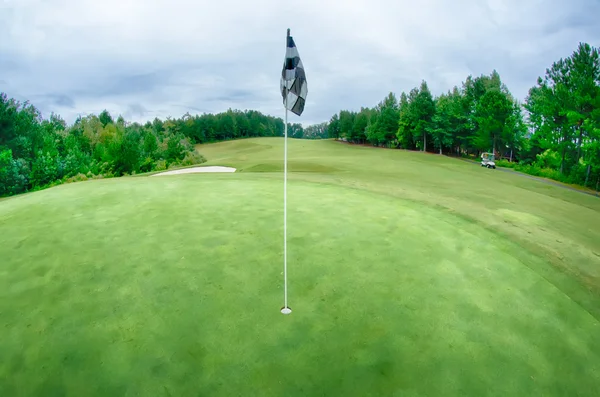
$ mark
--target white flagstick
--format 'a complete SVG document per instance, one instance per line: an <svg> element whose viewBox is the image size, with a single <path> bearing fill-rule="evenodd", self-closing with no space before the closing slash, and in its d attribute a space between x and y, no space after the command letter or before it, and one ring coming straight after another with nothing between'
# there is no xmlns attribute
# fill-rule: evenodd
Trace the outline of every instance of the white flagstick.
<svg viewBox="0 0 600 397"><path fill-rule="evenodd" d="M286 95L285 112L284 142L284 306L281 310L281 313L285 314L289 314L293 311L288 307L287 284L287 130L288 118L287 97Z"/></svg>

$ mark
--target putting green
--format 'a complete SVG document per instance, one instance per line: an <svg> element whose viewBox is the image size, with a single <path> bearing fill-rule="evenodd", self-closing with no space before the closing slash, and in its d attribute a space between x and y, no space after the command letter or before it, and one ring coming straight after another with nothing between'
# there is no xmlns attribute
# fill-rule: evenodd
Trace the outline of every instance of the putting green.
<svg viewBox="0 0 600 397"><path fill-rule="evenodd" d="M0 395L370 395L487 395L592 395L600 380L600 327L593 317L522 262L525 257L511 255L520 248L494 234L459 217L412 202L353 189L302 182L290 182L289 220L290 316L281 316L281 184L271 178L241 175L187 175L164 178L131 178L68 185L5 201L0 208L0 221L5 225L0 254L4 260L0 281L1 340Z"/></svg>
<svg viewBox="0 0 600 397"><path fill-rule="evenodd" d="M279 174L244 173L181 175L159 178L126 178L70 184L0 202L0 209L0 385L0 396L233 395L287 396L292 395L523 395L595 395L600 384L600 324L592 315L534 268L549 268L546 260L470 219L437 206L358 188L293 178L289 185L289 264L291 316L282 316L282 186ZM515 222L534 222L529 218L510 214Z"/></svg>

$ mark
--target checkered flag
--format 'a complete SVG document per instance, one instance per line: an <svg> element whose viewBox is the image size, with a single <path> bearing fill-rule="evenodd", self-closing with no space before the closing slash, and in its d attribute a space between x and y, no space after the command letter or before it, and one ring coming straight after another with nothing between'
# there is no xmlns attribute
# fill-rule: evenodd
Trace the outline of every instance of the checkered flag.
<svg viewBox="0 0 600 397"><path fill-rule="evenodd" d="M290 35L290 31L288 28L287 33L287 44L285 61L284 62L280 84L284 105L287 109L300 116L304 109L307 92L307 85L305 72L297 49L293 39Z"/></svg>

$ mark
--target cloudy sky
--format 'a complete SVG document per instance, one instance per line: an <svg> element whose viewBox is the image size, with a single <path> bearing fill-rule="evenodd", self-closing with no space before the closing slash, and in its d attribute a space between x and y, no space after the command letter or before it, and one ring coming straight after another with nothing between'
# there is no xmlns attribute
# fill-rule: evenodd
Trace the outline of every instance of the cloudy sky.
<svg viewBox="0 0 600 397"><path fill-rule="evenodd" d="M522 100L535 81L553 61L570 55L581 40L597 46L600 41L600 2L596 0L453 0L299 0L293 1L267 0L0 0L0 90L19 100L29 100L47 116L52 112L60 113L69 123L79 114L99 113L103 108L136 121L207 112L220 112L229 108L254 109L277 116L284 115L278 83L284 55L286 28L291 29L306 70L309 92L304 114L299 118L292 115L290 121L308 124L327 120L340 109L358 109L362 106L373 106L389 92L408 91L425 79L435 95L463 82L467 75L488 74L495 68L516 97Z"/></svg>

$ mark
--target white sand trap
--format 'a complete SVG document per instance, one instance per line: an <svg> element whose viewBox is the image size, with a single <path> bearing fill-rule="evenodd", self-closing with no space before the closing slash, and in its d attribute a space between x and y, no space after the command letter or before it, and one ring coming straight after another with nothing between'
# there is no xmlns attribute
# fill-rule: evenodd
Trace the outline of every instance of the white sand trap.
<svg viewBox="0 0 600 397"><path fill-rule="evenodd" d="M152 176L177 175L175 174L201 173L205 173L226 172L235 172L236 170L235 168L220 166L206 166L204 167L196 167L188 168L173 170L151 175Z"/></svg>

